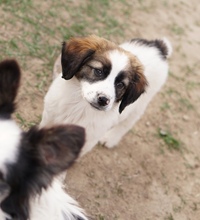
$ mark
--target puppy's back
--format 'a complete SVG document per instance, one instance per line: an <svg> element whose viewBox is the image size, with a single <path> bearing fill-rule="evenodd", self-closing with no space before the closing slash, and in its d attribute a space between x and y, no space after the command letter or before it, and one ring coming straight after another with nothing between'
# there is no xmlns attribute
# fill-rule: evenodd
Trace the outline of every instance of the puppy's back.
<svg viewBox="0 0 200 220"><path fill-rule="evenodd" d="M141 58L144 59L146 55L147 56L151 54L152 58L156 58L153 56L157 56L161 59L165 60L171 56L172 52L172 47L170 41L166 38L152 40L148 40L140 38L136 38L134 39L133 39L128 42L124 43L120 45L121 47L137 56L140 56L137 58Z"/></svg>

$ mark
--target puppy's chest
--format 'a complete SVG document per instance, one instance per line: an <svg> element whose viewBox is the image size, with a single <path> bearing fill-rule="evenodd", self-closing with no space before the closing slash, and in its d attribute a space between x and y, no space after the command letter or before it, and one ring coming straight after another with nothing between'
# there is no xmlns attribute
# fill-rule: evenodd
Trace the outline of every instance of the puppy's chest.
<svg viewBox="0 0 200 220"><path fill-rule="evenodd" d="M72 110L73 114L70 114L70 116L65 118L65 123L71 123L76 124L80 126L83 126L86 130L86 132L89 139L90 136L90 139L96 139L100 138L111 128L118 123L118 114L112 111L113 112L104 112L92 109L93 108L89 106L89 108L84 109L77 111Z"/></svg>

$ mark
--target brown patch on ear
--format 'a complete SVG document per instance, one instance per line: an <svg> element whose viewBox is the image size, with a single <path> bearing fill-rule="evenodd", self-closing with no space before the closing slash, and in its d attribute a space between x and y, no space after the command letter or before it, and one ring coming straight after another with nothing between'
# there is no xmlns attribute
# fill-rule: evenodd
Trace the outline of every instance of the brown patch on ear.
<svg viewBox="0 0 200 220"><path fill-rule="evenodd" d="M71 38L68 42L64 42L62 48L61 61L63 78L67 80L72 78L80 69L91 57L95 52L101 52L110 48L114 46L114 44L113 43L108 41L103 38L98 37L94 35L92 35L87 37Z"/></svg>
<svg viewBox="0 0 200 220"><path fill-rule="evenodd" d="M131 67L130 81L125 93L122 99L121 103L119 107L119 113L121 113L125 108L125 107L134 102L139 98L141 94L145 92L145 89L148 84L145 76L143 72L144 72L142 64L134 57L132 55L131 60Z"/></svg>

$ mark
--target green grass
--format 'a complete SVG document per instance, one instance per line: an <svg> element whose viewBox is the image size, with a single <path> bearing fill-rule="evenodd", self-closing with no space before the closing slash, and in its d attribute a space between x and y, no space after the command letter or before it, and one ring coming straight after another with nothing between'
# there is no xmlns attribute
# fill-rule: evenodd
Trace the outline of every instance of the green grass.
<svg viewBox="0 0 200 220"><path fill-rule="evenodd" d="M159 136L164 142L167 146L169 150L172 150L181 151L181 145L180 141L173 136L170 132L162 130L163 129L159 129L158 132Z"/></svg>
<svg viewBox="0 0 200 220"><path fill-rule="evenodd" d="M185 34L185 32L184 28L174 23L170 25L169 28L172 33L176 35L181 36Z"/></svg>
<svg viewBox="0 0 200 220"><path fill-rule="evenodd" d="M168 216L163 219L165 220L175 220L172 214L169 214Z"/></svg>
<svg viewBox="0 0 200 220"><path fill-rule="evenodd" d="M190 102L191 101L186 98L180 98L179 101L182 107L186 108L188 110L194 109L194 107L192 103Z"/></svg>
<svg viewBox="0 0 200 220"><path fill-rule="evenodd" d="M48 48L57 46L57 53L59 53L61 41L67 39L72 36L80 36L94 33L102 35L108 38L111 34L122 36L124 32L123 29L126 28L126 23L122 23L120 19L116 16L111 15L112 7L113 7L108 0L93 1L81 2L78 7L69 1L58 1L53 0L45 4L46 10L42 10L42 6L38 7L37 2L29 0L20 0L16 1L0 1L0 7L5 11L8 16L5 21L3 17L1 24L8 23L13 27L18 25L18 32L12 34L3 40L0 41L1 51L1 58L11 56L20 58L25 56L36 57L43 59L48 56ZM121 9L127 13L129 9L128 5L119 0L114 3L121 5ZM46 38L50 38L54 43L48 42ZM72 19L67 20L68 16ZM61 12L58 17L58 12ZM20 36L17 34L20 32Z"/></svg>
<svg viewBox="0 0 200 220"><path fill-rule="evenodd" d="M33 121L28 121L24 118L23 117L20 113L16 113L15 116L17 120L17 121L21 128L25 129L25 130L35 125L37 125L40 120L40 119L38 116L37 119L35 121L31 120Z"/></svg>
<svg viewBox="0 0 200 220"><path fill-rule="evenodd" d="M98 220L105 220L105 217L103 215L99 214L98 216Z"/></svg>
<svg viewBox="0 0 200 220"><path fill-rule="evenodd" d="M188 80L187 81L185 84L186 89L191 90L192 89L196 89L200 88L200 82L196 82Z"/></svg>
<svg viewBox="0 0 200 220"><path fill-rule="evenodd" d="M198 82L194 83L190 83L187 81L183 83L182 89L180 86L180 90L178 90L175 88L170 87L170 88L167 89L166 94L171 97L175 100L176 100L176 109L181 112L185 112L189 110L195 110L194 104L192 103L190 99L188 99L187 89L192 87L196 89L197 88L199 84ZM165 110L170 109L170 105L166 102L161 106L161 110ZM186 91L185 95L183 92L180 91L183 89L185 93Z"/></svg>
<svg viewBox="0 0 200 220"><path fill-rule="evenodd" d="M161 109L162 111L169 110L171 107L169 103L168 102L164 102L161 107Z"/></svg>
<svg viewBox="0 0 200 220"><path fill-rule="evenodd" d="M13 58L17 59L22 69L22 72L27 72L23 76L23 84L26 85L23 89L24 95L33 103L31 107L33 107L36 101L35 97L40 96L44 96L50 84L51 80L53 65L55 60L59 54L61 49L61 43L73 36L81 36L91 34L96 34L108 38L111 36L124 36L124 31L127 26L126 22L122 21L119 16L113 16L113 5L107 0L92 1L92 0L84 1L79 1L77 5L70 1L58 1L54 0L48 1L18 0L14 1L10 0L0 0L0 8L3 12L1 16L0 24L1 28L5 28L6 31L1 33L0 44L1 49L0 54L0 59L9 58ZM16 117L21 127L26 128L39 122L35 119L30 122L24 118L22 111L16 115ZM129 5L124 3L122 0L115 0L115 4L122 12L130 13ZM34 62L29 62L32 60L36 60L36 68L34 68Z"/></svg>

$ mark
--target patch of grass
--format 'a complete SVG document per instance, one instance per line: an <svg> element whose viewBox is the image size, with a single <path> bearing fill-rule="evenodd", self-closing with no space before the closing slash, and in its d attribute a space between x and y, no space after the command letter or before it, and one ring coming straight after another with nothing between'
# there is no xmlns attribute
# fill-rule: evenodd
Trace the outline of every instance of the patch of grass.
<svg viewBox="0 0 200 220"><path fill-rule="evenodd" d="M171 95L175 95L174 94L179 96L180 95L178 91L177 90L173 88L169 88L166 92L167 94L171 96Z"/></svg>
<svg viewBox="0 0 200 220"><path fill-rule="evenodd" d="M9 11L13 12L20 11L24 13L24 12L32 6L33 1L31 0L16 0L14 1L10 0L0 0L0 5L2 5L3 9Z"/></svg>
<svg viewBox="0 0 200 220"><path fill-rule="evenodd" d="M173 216L174 215L170 214L163 219L165 220L174 220Z"/></svg>
<svg viewBox="0 0 200 220"><path fill-rule="evenodd" d="M116 191L117 189L117 194L118 196L122 196L123 194L123 190L120 185L118 185Z"/></svg>
<svg viewBox="0 0 200 220"><path fill-rule="evenodd" d="M179 102L183 107L187 107L185 108L189 110L194 109L194 107L188 99L184 98L180 98L179 101Z"/></svg>
<svg viewBox="0 0 200 220"><path fill-rule="evenodd" d="M193 211L197 211L198 209L198 207L199 203L193 202L192 207L191 207Z"/></svg>
<svg viewBox="0 0 200 220"><path fill-rule="evenodd" d="M90 16L97 19L98 18L103 15L104 15L105 11L109 9L110 7L109 1L107 0L101 0L97 1L89 0L84 8L84 9L87 13Z"/></svg>
<svg viewBox="0 0 200 220"><path fill-rule="evenodd" d="M169 110L171 107L169 103L166 102L162 104L164 105L161 106L161 109L162 111Z"/></svg>
<svg viewBox="0 0 200 220"><path fill-rule="evenodd" d="M190 90L191 89L195 89L200 88L200 82L188 81L187 80L185 87L186 85L186 88Z"/></svg>
<svg viewBox="0 0 200 220"><path fill-rule="evenodd" d="M179 140L178 140L174 137L173 136L170 132L162 130L163 129L159 129L158 134L159 132L159 137L163 140L170 150L174 150L179 151L181 150L181 145Z"/></svg>
<svg viewBox="0 0 200 220"><path fill-rule="evenodd" d="M178 108L179 106L179 111L187 110L191 110L194 109L194 106L188 98L186 98L187 97L186 94L184 98L182 94L181 96L181 93L174 88L169 88L166 92L166 94L170 96L171 97L172 97L177 100ZM185 88L185 87L194 86L200 85L198 82L194 84L195 83L191 84L192 83L188 84L186 81L186 86L182 88L186 89ZM163 110L164 110L170 107L170 105L169 107L166 103L160 108Z"/></svg>
<svg viewBox="0 0 200 220"><path fill-rule="evenodd" d="M178 76L171 72L169 72L169 75L178 81L183 81L184 79Z"/></svg>
<svg viewBox="0 0 200 220"><path fill-rule="evenodd" d="M45 89L48 85L48 77L49 73L48 72L45 72L41 73L39 75L39 73L36 75L37 79L36 84L36 88L40 91L45 93L46 92Z"/></svg>
<svg viewBox="0 0 200 220"><path fill-rule="evenodd" d="M181 71L183 71L187 77L188 76L199 74L198 73L200 67L199 62L196 62L192 65L186 65L182 66Z"/></svg>
<svg viewBox="0 0 200 220"><path fill-rule="evenodd" d="M30 127L35 125L39 123L35 121L28 121L22 117L20 113L16 113L15 116L21 128L26 129L30 128ZM39 120L39 117L38 118Z"/></svg>
<svg viewBox="0 0 200 220"><path fill-rule="evenodd" d="M101 214L98 215L98 220L105 220L105 217Z"/></svg>
<svg viewBox="0 0 200 220"><path fill-rule="evenodd" d="M173 24L169 26L169 28L173 34L178 35L180 36L185 34L185 33L184 29L180 26L176 24Z"/></svg>
<svg viewBox="0 0 200 220"><path fill-rule="evenodd" d="M173 206L173 210L175 213L179 213L182 209L182 207L180 206Z"/></svg>

